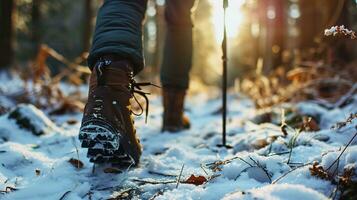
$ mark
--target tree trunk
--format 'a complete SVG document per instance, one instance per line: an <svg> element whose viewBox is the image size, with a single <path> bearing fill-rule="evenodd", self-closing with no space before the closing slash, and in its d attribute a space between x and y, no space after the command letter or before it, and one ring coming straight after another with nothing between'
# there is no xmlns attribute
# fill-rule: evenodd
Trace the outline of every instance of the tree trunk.
<svg viewBox="0 0 357 200"><path fill-rule="evenodd" d="M91 0L84 0L84 11L83 22L84 28L83 26L82 42L83 48L82 46L82 51L84 52L88 52L90 48L91 38L93 26L93 15L94 17L93 1Z"/></svg>
<svg viewBox="0 0 357 200"><path fill-rule="evenodd" d="M285 18L286 20L285 11L286 7L285 0L268 0L263 2L259 5L263 7L263 19L266 19L263 22L266 27L266 35L264 59L264 74L268 74L275 68L282 64L282 60L281 58L282 52L285 47L284 40L285 42L285 31L286 27Z"/></svg>
<svg viewBox="0 0 357 200"><path fill-rule="evenodd" d="M285 6L286 0L276 0L272 1L272 4L275 8L275 12L276 14L275 19L273 22L273 31L271 51L272 53L272 67L275 68L281 65L282 63L282 53L285 48L285 43L286 27L286 23L285 18L286 20L285 12L286 8Z"/></svg>
<svg viewBox="0 0 357 200"><path fill-rule="evenodd" d="M321 27L319 18L321 18L321 17L319 13L320 12L319 7L321 6L316 4L320 3L316 0L300 0L299 3L301 14L301 16L298 22L298 24L300 31L300 48L304 50L309 50L307 49L317 46L314 42L315 37L323 30L323 27Z"/></svg>
<svg viewBox="0 0 357 200"><path fill-rule="evenodd" d="M3 68L8 66L12 63L14 55L13 39L14 35L13 24L14 24L13 20L14 4L15 4L14 0L0 0L0 68Z"/></svg>
<svg viewBox="0 0 357 200"><path fill-rule="evenodd" d="M33 0L32 5L32 37L31 35L34 45L34 56L36 55L38 51L42 41L41 26L41 19L42 17L41 12L41 8L42 0Z"/></svg>
<svg viewBox="0 0 357 200"><path fill-rule="evenodd" d="M352 41L348 38L344 39L341 39L333 46L335 53L336 58L335 58L338 63L348 63L354 60L355 59L355 55L353 54L353 50L355 46L355 43L351 42ZM344 26L350 29L351 28L351 24L349 19L350 13L349 7L353 5L351 5L351 1L345 1L340 15L336 23L336 25L346 25Z"/></svg>

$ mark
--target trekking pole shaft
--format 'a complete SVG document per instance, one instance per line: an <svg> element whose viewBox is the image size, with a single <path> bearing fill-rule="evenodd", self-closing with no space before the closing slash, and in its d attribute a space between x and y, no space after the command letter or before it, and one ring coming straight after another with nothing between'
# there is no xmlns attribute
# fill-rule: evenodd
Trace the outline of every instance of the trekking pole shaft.
<svg viewBox="0 0 357 200"><path fill-rule="evenodd" d="M222 43L222 48L223 54L222 58L223 62L222 85L223 103L222 101L223 106L222 111L222 140L223 146L226 146L226 132L227 112L227 36L226 17L226 10L228 6L228 0L223 0L224 16L224 37Z"/></svg>

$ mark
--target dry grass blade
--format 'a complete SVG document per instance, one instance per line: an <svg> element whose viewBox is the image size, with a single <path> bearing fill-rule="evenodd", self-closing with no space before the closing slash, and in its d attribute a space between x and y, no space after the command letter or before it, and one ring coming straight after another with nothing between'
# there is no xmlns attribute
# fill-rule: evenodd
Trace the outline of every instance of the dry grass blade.
<svg viewBox="0 0 357 200"><path fill-rule="evenodd" d="M71 191L68 191L66 192L61 196L59 200L64 200L66 197Z"/></svg>
<svg viewBox="0 0 357 200"><path fill-rule="evenodd" d="M312 164L313 163L308 163L304 164L294 168L287 172L282 175L275 180L271 182L273 183L270 184L274 184L276 183L285 177L289 174L298 169Z"/></svg>
<svg viewBox="0 0 357 200"><path fill-rule="evenodd" d="M339 162L339 160L346 150L351 144L353 141L357 136L357 131L347 144L341 152L337 158L326 170L330 170L332 167L333 166L338 162ZM356 128L357 130L357 127L355 127Z"/></svg>
<svg viewBox="0 0 357 200"><path fill-rule="evenodd" d="M181 169L180 172L179 177L178 175L177 181L176 188L178 188L180 181L183 171L184 167L184 164L183 164Z"/></svg>

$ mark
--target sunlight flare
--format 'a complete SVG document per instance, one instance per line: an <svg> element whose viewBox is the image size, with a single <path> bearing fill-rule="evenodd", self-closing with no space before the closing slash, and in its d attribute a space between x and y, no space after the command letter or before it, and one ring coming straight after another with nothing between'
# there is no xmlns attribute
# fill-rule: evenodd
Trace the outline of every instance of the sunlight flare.
<svg viewBox="0 0 357 200"><path fill-rule="evenodd" d="M245 2L245 0L230 0L229 2L229 6L227 10L227 22L226 20L227 28L227 33L229 38L231 38L236 37L239 33L240 28L243 23L245 19L245 17L242 11L241 12L242 6ZM222 41L223 35L223 19L224 15L223 8L223 1L215 0L209 0L212 6L212 14L211 19L214 27L215 37L215 38L218 43Z"/></svg>

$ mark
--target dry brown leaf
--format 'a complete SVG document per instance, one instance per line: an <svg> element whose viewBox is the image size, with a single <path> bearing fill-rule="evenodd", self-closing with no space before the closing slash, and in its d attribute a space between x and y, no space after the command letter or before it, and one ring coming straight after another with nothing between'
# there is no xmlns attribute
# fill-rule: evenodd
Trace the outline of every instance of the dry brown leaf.
<svg viewBox="0 0 357 200"><path fill-rule="evenodd" d="M196 186L201 185L207 182L207 179L203 176L198 176L196 177L195 175L191 175L185 182L184 180L184 183L196 185Z"/></svg>
<svg viewBox="0 0 357 200"><path fill-rule="evenodd" d="M260 149L265 147L270 144L269 143L266 139L259 139L255 141L252 145L254 148L255 149Z"/></svg>
<svg viewBox="0 0 357 200"><path fill-rule="evenodd" d="M309 168L311 175L319 178L327 180L331 180L332 178L326 170L320 165L319 164L318 162L314 162L312 167Z"/></svg>
<svg viewBox="0 0 357 200"><path fill-rule="evenodd" d="M348 168L344 170L344 172L340 178L339 176L339 181L341 185L346 187L347 186L351 185L353 181L354 180L352 180L355 173L353 172L355 172L355 168L351 167L352 168Z"/></svg>
<svg viewBox="0 0 357 200"><path fill-rule="evenodd" d="M70 99L64 99L60 106L56 108L49 113L51 115L59 115L67 113L71 113L81 111L79 112L83 111L84 107L84 104L82 102L73 100L73 101L68 100Z"/></svg>
<svg viewBox="0 0 357 200"><path fill-rule="evenodd" d="M84 166L83 162L77 159L71 158L68 162L73 166L78 169L84 168L82 167Z"/></svg>
<svg viewBox="0 0 357 200"><path fill-rule="evenodd" d="M76 124L79 122L75 119L70 119L66 121L67 124L72 125Z"/></svg>
<svg viewBox="0 0 357 200"><path fill-rule="evenodd" d="M33 66L34 74L34 82L38 82L39 78L45 75L49 75L49 71L50 71L46 63L46 61L49 55L49 48L45 45L41 45L40 49L37 55L35 63Z"/></svg>
<svg viewBox="0 0 357 200"><path fill-rule="evenodd" d="M303 125L302 129L305 131L319 131L320 129L319 125L318 124L317 120L315 120L315 119L311 117L303 116Z"/></svg>

